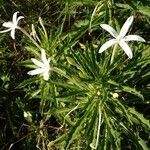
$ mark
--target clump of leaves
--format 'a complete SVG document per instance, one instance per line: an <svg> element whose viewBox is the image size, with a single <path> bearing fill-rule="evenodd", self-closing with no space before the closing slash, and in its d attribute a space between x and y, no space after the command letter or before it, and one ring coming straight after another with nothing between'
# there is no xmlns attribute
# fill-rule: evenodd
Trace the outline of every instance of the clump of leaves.
<svg viewBox="0 0 150 150"><path fill-rule="evenodd" d="M20 141L25 140L29 148L34 147L42 149L121 149L148 149L149 133L150 127L148 117L137 111L137 108L142 105L148 106L149 102L149 68L150 64L149 45L145 44L131 44L130 46L133 50L133 56L132 60L127 59L127 56L119 49L112 63L110 63L111 55L111 49L101 54L98 53L100 47L106 40L106 39L100 28L99 24L104 22L116 27L118 31L120 28L121 15L117 16L120 10L124 15L122 21L130 15L125 14L127 10L130 10L129 14L135 15L137 12L147 20L149 16L139 10L142 10L137 4L144 5L144 3L138 3L138 2L126 4L114 3L114 1L82 1L60 1L56 3L58 12L58 17L51 20L58 20L57 28L47 24L47 18L39 19L39 24L32 25L32 29L24 30L23 28L19 28L29 39L25 38L23 42L27 43L25 47L28 53L27 57L28 59L19 63L18 67L23 66L27 68L34 68L30 59L30 55L39 61L41 48L45 49L46 56L51 59L50 66L49 77L46 82L43 77L38 75L33 77L26 75L24 81L15 88L16 91L21 91L22 95L18 95L15 97L8 97L13 100L12 107L17 108L22 112L20 116L18 112L14 111L18 118L21 118L20 124L11 124L15 120L10 120L11 129L15 129L14 136L19 135L16 129L21 130L25 129L26 136ZM5 98L9 90L1 90ZM48 11L50 8L47 1L43 1ZM9 144L9 147L16 145L15 144ZM0 130L3 134L6 131ZM1 87L4 89L4 83ZM44 25L46 23L47 30ZM20 128L22 122L23 126Z"/></svg>

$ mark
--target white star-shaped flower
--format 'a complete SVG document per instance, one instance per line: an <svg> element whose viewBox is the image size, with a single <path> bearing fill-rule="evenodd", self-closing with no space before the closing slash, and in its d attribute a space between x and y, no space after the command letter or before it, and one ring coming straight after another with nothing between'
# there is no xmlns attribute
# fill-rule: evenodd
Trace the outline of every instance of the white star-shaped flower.
<svg viewBox="0 0 150 150"><path fill-rule="evenodd" d="M110 26L106 24L101 24L100 26L111 34L114 38L108 41L101 46L99 50L99 53L101 53L107 49L108 48L116 44L119 44L120 46L125 52L128 56L130 58L132 58L133 55L131 50L127 43L125 42L130 41L138 41L145 42L145 40L141 37L137 35L128 35L126 36L127 33L133 21L133 18L135 17L131 16L126 20L126 21L122 27L119 34Z"/></svg>
<svg viewBox="0 0 150 150"><path fill-rule="evenodd" d="M42 74L44 78L45 81L46 79L46 82L49 78L49 72L51 68L50 67L50 58L48 58L47 60L45 51L43 48L41 51L41 56L42 62L41 62L34 58L31 58L32 62L37 66L37 68L28 72L29 75L33 75Z"/></svg>
<svg viewBox="0 0 150 150"><path fill-rule="evenodd" d="M17 14L20 12L15 12L13 15L12 21L5 22L1 25L4 27L8 28L8 29L1 31L0 32L1 33L3 33L11 31L11 36L14 40L15 38L15 29L19 28L18 27L18 24L19 20L23 19L25 17L21 16L20 15L17 19Z"/></svg>

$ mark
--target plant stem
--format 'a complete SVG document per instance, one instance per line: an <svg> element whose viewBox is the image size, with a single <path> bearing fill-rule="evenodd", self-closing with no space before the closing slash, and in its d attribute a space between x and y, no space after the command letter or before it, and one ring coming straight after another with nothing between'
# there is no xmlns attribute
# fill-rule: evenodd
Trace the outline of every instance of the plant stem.
<svg viewBox="0 0 150 150"><path fill-rule="evenodd" d="M42 49L38 43L26 32L23 28L19 27L17 28L22 32L32 41L35 46L41 50Z"/></svg>
<svg viewBox="0 0 150 150"><path fill-rule="evenodd" d="M99 142L100 131L100 128L102 123L101 112L99 107L99 117L98 128L97 133L96 146L96 150Z"/></svg>
<svg viewBox="0 0 150 150"><path fill-rule="evenodd" d="M100 109L100 105L98 108L98 111L99 117L98 124L97 133L95 145L94 143L89 144L91 145L89 146L93 149L97 149L99 141L100 132L100 128L103 122Z"/></svg>
<svg viewBox="0 0 150 150"><path fill-rule="evenodd" d="M118 46L118 44L114 44L116 45L114 46L111 58L110 63L111 65L113 63L115 54Z"/></svg>

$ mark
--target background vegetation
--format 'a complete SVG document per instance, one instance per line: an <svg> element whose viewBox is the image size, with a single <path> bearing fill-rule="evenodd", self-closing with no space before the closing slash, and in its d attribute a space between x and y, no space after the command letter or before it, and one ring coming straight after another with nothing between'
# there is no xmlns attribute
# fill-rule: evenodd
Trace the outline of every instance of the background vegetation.
<svg viewBox="0 0 150 150"><path fill-rule="evenodd" d="M31 57L38 57L40 51L27 37L17 30L16 39L12 40L8 34L0 34L0 112L0 149L24 149L29 150L40 149L44 150L57 149L94 149L103 150L107 149L138 150L148 150L150 147L150 113L149 115L150 107L150 46L150 1L146 0L142 1L138 0L131 1L125 0L123 1L115 0L42 0L0 0L0 24L11 19L14 12L18 11L26 18L20 22L20 26L25 29L28 33L33 33L35 28L36 34L36 40L46 51L48 57L51 57L51 65L54 69L51 73L49 81L45 82L42 77L26 75L32 66ZM100 55L98 52L100 46L110 37L100 26L101 23L109 24L119 31L126 19L132 15L134 16L134 22L131 33L142 36L147 41L144 43L133 42L129 44L133 51L133 59L129 60L122 50L119 49L113 64L109 63L112 50L110 49ZM115 92L119 95L116 97L112 96Z"/></svg>

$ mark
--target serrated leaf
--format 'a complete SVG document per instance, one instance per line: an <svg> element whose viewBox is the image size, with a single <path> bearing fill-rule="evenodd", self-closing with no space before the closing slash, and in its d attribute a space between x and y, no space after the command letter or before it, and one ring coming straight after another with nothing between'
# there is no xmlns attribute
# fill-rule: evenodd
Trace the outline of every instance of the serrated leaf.
<svg viewBox="0 0 150 150"><path fill-rule="evenodd" d="M143 149L144 150L149 150L149 148L147 146L145 141L139 137L138 138L140 139L139 142Z"/></svg>
<svg viewBox="0 0 150 150"><path fill-rule="evenodd" d="M116 3L115 5L118 7L126 9L132 9L132 7L130 5L126 4Z"/></svg>
<svg viewBox="0 0 150 150"><path fill-rule="evenodd" d="M144 15L148 15L146 16L150 17L150 7L146 6L137 6L139 12L143 14Z"/></svg>
<svg viewBox="0 0 150 150"><path fill-rule="evenodd" d="M137 96L143 100L144 100L144 98L142 94L135 89L127 86L121 86L123 87L123 91L130 93Z"/></svg>
<svg viewBox="0 0 150 150"><path fill-rule="evenodd" d="M69 64L70 64L76 67L80 70L83 71L83 69L76 63L74 59L70 57L66 57L67 60Z"/></svg>
<svg viewBox="0 0 150 150"><path fill-rule="evenodd" d="M32 78L25 80L16 87L16 89L19 89L31 84L31 83L35 82L40 78L36 77L33 77L35 78Z"/></svg>
<svg viewBox="0 0 150 150"><path fill-rule="evenodd" d="M33 54L38 57L40 58L40 54L38 50L34 47L28 46L25 47L27 50L28 51L32 54Z"/></svg>
<svg viewBox="0 0 150 150"><path fill-rule="evenodd" d="M122 104L121 103L119 100L115 99L112 100L115 101L115 105L118 107L115 109L119 109L128 120L131 124L132 124L131 120L129 115L130 115L126 107Z"/></svg>
<svg viewBox="0 0 150 150"><path fill-rule="evenodd" d="M54 72L58 73L58 74L63 76L67 78L68 79L70 78L68 77L70 76L66 75L66 72L56 67L54 67L53 70Z"/></svg>
<svg viewBox="0 0 150 150"><path fill-rule="evenodd" d="M82 28L80 27L87 26L89 24L89 20L80 20L76 22L75 25L77 28Z"/></svg>
<svg viewBox="0 0 150 150"><path fill-rule="evenodd" d="M71 89L80 91L80 89L74 85L72 84L66 83L68 82L56 81L50 81L50 83L52 83L58 86L63 87L69 89Z"/></svg>
<svg viewBox="0 0 150 150"><path fill-rule="evenodd" d="M90 99L89 101L85 106L83 109L84 110L86 110L84 114L75 124L72 128L70 132L69 131L68 136L66 140L65 149L67 149L70 144L73 140L78 132L82 129L82 127L83 123L87 120L85 118L88 116L93 105L93 103L91 103Z"/></svg>
<svg viewBox="0 0 150 150"><path fill-rule="evenodd" d="M40 93L41 89L38 89L38 90L31 92L29 98L30 99L34 98Z"/></svg>
<svg viewBox="0 0 150 150"><path fill-rule="evenodd" d="M144 98L142 94L134 88L129 87L127 86L123 86L114 81L110 80L109 79L108 83L116 86L120 88L121 90L134 95L137 96L143 100L144 100Z"/></svg>
<svg viewBox="0 0 150 150"><path fill-rule="evenodd" d="M133 108L129 108L129 112L132 114L133 114L134 117L139 121L145 125L150 129L150 121L145 118L144 118L143 114L142 114L138 112Z"/></svg>

